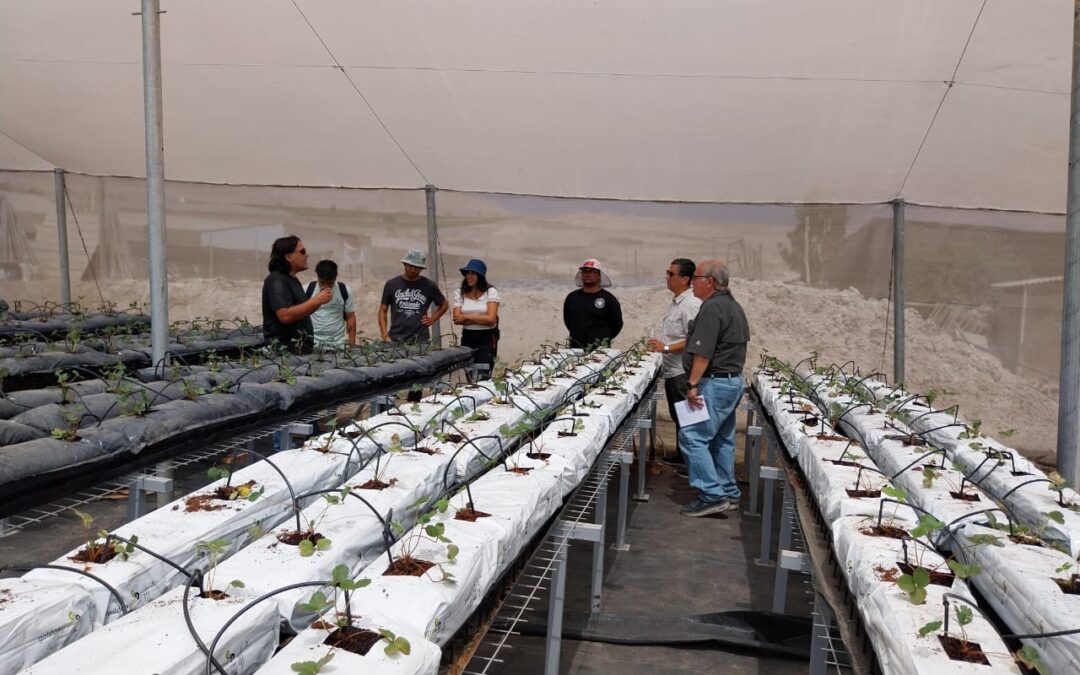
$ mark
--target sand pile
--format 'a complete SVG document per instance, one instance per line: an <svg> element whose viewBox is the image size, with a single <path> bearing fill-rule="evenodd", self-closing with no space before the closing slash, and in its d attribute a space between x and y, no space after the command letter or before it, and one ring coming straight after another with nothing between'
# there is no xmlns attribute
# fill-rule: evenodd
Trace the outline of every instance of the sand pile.
<svg viewBox="0 0 1080 675"><path fill-rule="evenodd" d="M735 280L734 292L747 311L753 337L748 362L756 366L762 350L786 360L798 360L817 350L822 363L856 361L863 374L884 369L891 377L892 341L886 342L886 301L863 298L856 290L817 289L789 283ZM987 434L1014 427L1018 432L1011 442L1039 461L1053 463L1056 434L1056 398L1003 367L998 359L944 332L909 309L907 316L906 384L913 389L943 388L957 393L940 398L944 405L959 404L965 419L981 419ZM529 355L542 343L565 339L561 302L570 288L542 284L523 286L507 284L502 291L500 358L511 362ZM170 320L243 317L254 323L261 323L260 282L217 279L213 280L170 280ZM615 346L627 346L637 338L654 332L671 294L660 284L655 287L612 288L622 305L626 326ZM380 287L355 288L359 329L364 337L378 337L376 314ZM120 306L149 300L146 281L109 281L103 292ZM98 294L91 283L72 290L91 306ZM442 321L444 334L452 328L447 320Z"/></svg>

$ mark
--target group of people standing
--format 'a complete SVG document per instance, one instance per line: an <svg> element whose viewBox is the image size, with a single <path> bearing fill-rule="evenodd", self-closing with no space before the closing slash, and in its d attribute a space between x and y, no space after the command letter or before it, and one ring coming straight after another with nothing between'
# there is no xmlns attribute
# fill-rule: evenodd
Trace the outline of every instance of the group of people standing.
<svg viewBox="0 0 1080 675"><path fill-rule="evenodd" d="M317 279L304 289L296 274L308 269L308 251L297 236L285 236L273 243L262 291L263 337L295 353L309 352L313 349L342 349L357 342L356 319L352 292L348 285L337 280L338 268L332 260L319 261L315 269ZM387 281L383 286L378 313L378 325L382 340L398 344L420 343L430 341L430 327L450 309L450 305L436 283L422 274L427 267L425 253L412 249L401 259L403 273ZM463 328L462 344L476 349L475 362L493 364L497 353L499 293L486 279L486 263L474 258L461 269L462 285L454 291L453 322Z"/></svg>
<svg viewBox="0 0 1080 675"><path fill-rule="evenodd" d="M686 516L698 517L737 509L740 495L734 476L735 412L744 390L743 372L750 329L743 309L730 292L728 270L722 261L676 258L666 271L667 287L674 294L663 321L660 335L647 341L651 350L662 354L666 397L677 431L677 449L697 498L681 510ZM404 272L384 283L377 315L381 339L398 345L429 341L430 327L452 307L454 324L462 327L461 345L475 349L474 362L492 367L498 354L500 293L487 279L487 265L474 258L459 270L463 278L450 304L434 281L422 275L428 264L424 253L413 248L401 260ZM337 281L338 269L334 261L324 260L315 265L317 280L304 288L296 275L308 268L308 252L297 236L287 236L274 241L262 292L263 336L298 354L317 348L338 349L357 343L354 296L347 284ZM589 350L611 343L623 329L622 309L616 296L607 289L613 285L598 259L587 259L579 266L574 281L578 288L567 295L562 308L570 346ZM685 400L690 409L708 411L707 420L681 425L675 406Z"/></svg>

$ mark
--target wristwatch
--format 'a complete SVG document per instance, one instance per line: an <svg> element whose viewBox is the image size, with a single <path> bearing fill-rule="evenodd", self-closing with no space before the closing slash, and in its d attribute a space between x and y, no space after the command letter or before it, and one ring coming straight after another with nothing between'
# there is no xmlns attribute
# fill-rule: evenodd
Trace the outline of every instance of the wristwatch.
<svg viewBox="0 0 1080 675"><path fill-rule="evenodd" d="M663 353L669 353L670 351L670 345L666 344L664 344L662 349Z"/></svg>

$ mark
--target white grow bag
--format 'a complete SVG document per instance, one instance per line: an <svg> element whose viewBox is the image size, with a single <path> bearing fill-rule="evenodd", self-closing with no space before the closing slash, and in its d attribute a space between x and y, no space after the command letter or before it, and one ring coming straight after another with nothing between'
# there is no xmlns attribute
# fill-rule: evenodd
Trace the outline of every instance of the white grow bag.
<svg viewBox="0 0 1080 675"><path fill-rule="evenodd" d="M975 525L967 525L957 533L964 546L963 557L982 566L983 572L971 580L1014 634L1047 633L1077 628L1080 624L1080 595L1067 594L1054 582L1054 578L1065 579L1078 570L1078 563L1068 555L1052 549L1015 543L1003 532ZM1080 673L1080 635L1074 634L1055 637L1023 640L1036 647L1042 661L1052 673ZM972 546L970 538L974 535L989 535L999 537L1000 546L987 544ZM1071 563L1072 567L1059 571Z"/></svg>
<svg viewBox="0 0 1080 675"><path fill-rule="evenodd" d="M183 614L182 602L183 588L177 588L133 614L126 615L50 656L24 672L30 675L112 675L121 669L131 672L164 675L200 675L205 672L205 656L189 633ZM277 613L272 604L265 603L247 612L231 625L215 648L214 655L230 675L244 675L253 672L270 658L278 644ZM198 598L196 588L188 601L193 625L207 648L218 630L244 606L245 598L214 600Z"/></svg>
<svg viewBox="0 0 1080 675"><path fill-rule="evenodd" d="M89 592L79 585L57 581L38 581L16 578L0 579L0 675L11 675L90 633L94 626L96 607Z"/></svg>
<svg viewBox="0 0 1080 675"><path fill-rule="evenodd" d="M377 632L381 629L388 629L397 636L409 641L410 653L389 655L385 653L386 640L379 641L363 656L341 649L333 650L333 658L320 672L329 675L361 674L368 675L435 675L440 665L441 653L439 647L392 619L379 616L365 608L353 617L353 625ZM294 662L317 661L325 657L332 649L323 643L330 631L323 629L309 628L301 632L266 664L257 671L258 675L295 675L296 671L291 667ZM324 621L332 623L335 615L332 611L322 617ZM354 609L362 609L353 602ZM338 603L343 606L343 599Z"/></svg>

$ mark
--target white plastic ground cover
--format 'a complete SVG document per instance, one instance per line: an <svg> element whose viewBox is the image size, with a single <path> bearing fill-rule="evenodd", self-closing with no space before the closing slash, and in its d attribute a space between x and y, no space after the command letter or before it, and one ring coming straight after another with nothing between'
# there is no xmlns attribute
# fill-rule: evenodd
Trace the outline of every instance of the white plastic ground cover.
<svg viewBox="0 0 1080 675"><path fill-rule="evenodd" d="M389 617L377 615L368 608L361 607L354 601L351 605L354 613L353 626L374 631L388 630L409 642L409 654L397 653L389 656L385 651L387 640L380 640L363 656L341 649L332 649L324 643L331 630L320 628L309 628L301 632L261 668L257 671L258 675L296 675L291 664L309 661L316 662L333 652L331 660L321 672L329 674L398 675L435 675L438 671L441 659L441 651L439 647L408 627ZM323 621L333 625L336 613L332 610L322 617ZM344 613L344 597L338 603L339 610Z"/></svg>
<svg viewBox="0 0 1080 675"><path fill-rule="evenodd" d="M910 426L931 444L942 449L972 477L986 493L1005 502L1018 520L1032 526L1045 526L1043 533L1048 540L1059 541L1075 556L1080 556L1080 495L1073 488L1063 488L1061 498L1066 505L1076 505L1076 509L1060 505L1058 492L1049 489L1047 482L1024 483L1048 478L1039 467L1022 456L1020 452L982 434L977 434L975 438L960 438L960 434L971 433L962 421L949 413L934 410L908 392L871 379L863 383L880 401L887 398L911 417ZM1062 513L1063 524L1048 520L1044 514L1055 511ZM995 458L988 459L988 453L995 453Z"/></svg>
<svg viewBox="0 0 1080 675"><path fill-rule="evenodd" d="M555 421L540 435L515 455L513 461L520 461L522 466L535 467L555 473L558 478L562 497L566 496L578 485L588 472L610 435L608 418L582 412L589 417L569 417ZM551 455L546 459L530 459L528 453ZM578 421L583 427L575 430Z"/></svg>
<svg viewBox="0 0 1080 675"><path fill-rule="evenodd" d="M1054 582L1054 578L1067 580L1071 574L1080 572L1077 561L1069 555L1049 548L1016 543L1003 532L972 524L958 530L963 560L977 562L984 570L972 578L972 582L1013 634L1048 633L1074 629L1080 626L1080 595L1066 593ZM1025 639L1024 643L1033 645L1038 651L1041 660L1051 673L1080 673L1080 635L1072 634L1047 638ZM997 537L997 544L974 543L971 538L977 535Z"/></svg>
<svg viewBox="0 0 1080 675"><path fill-rule="evenodd" d="M215 576L217 588L235 596L253 598L290 584L331 579L334 566L345 564L354 573L379 557L385 547L382 524L372 509L406 529L412 527L417 512L409 507L420 501L433 499L442 492L443 475L449 462L449 456L407 452L391 454L380 478L385 482L394 481L391 486L382 490L356 488L374 476L374 467L370 466L353 477L347 485L371 506L354 497L347 496L335 505L322 498L301 511L301 528L305 530L314 525L315 531L332 541L330 548L307 557L300 556L297 547L279 541L277 536L296 531L295 520L291 517L284 523L218 566ZM314 617L296 615L295 606L310 597L311 589L302 588L276 595L274 599L283 620L293 622L295 630L306 626ZM228 588L233 579L243 581L243 588ZM341 497L336 491L332 496Z"/></svg>
<svg viewBox="0 0 1080 675"><path fill-rule="evenodd" d="M193 494L175 501L115 530L113 534L128 539L137 535L139 544L188 570L205 569L207 564L206 554L196 550L197 542L224 539L230 542L220 557L225 559L250 542L249 528L258 523L264 529L275 526L290 514L292 507L291 495L282 478L265 460L239 470L232 476L231 485L240 485L254 480L253 489L265 490L254 502L243 498L215 503L216 510L186 511L187 500L198 495L210 494L218 487L225 485L225 479L218 480ZM99 576L117 589L132 611L183 582L187 578L169 565L141 551L136 551L125 561L118 557L104 563L77 563L69 559L79 551L78 547L55 561L55 565L79 568ZM288 477L296 495L338 484L342 457L308 450L291 450L275 454L271 459ZM40 569L29 572L24 578L70 582L81 585L91 593L97 605L96 625L110 622L119 615L119 606L106 589L92 580L58 570Z"/></svg>
<svg viewBox="0 0 1080 675"><path fill-rule="evenodd" d="M134 613L125 616L58 651L23 672L29 675L112 675L119 671L168 675L200 675L205 672L205 657L188 630L183 613L183 588L177 588ZM230 675L244 675L254 672L272 656L278 644L277 612L271 603L266 603L245 613L233 623L215 648L215 656ZM207 648L219 629L243 607L246 601L242 598L202 599L193 588L188 603L193 625Z"/></svg>
<svg viewBox="0 0 1080 675"><path fill-rule="evenodd" d="M950 587L931 584L926 587L926 602L917 606L895 582L901 572L897 563L904 561L903 542L894 538L870 536L862 532L876 524L876 520L858 517L843 517L833 523L833 536L836 555L842 563L848 586L855 598L884 673L931 675L949 673L1018 672L1007 648L990 623L975 608L973 621L964 628L967 639L978 642L991 663L991 667L950 660L936 636L940 631L921 638L918 630L930 622L943 619L942 598L947 591L974 602L965 582L954 578ZM908 540L908 563L948 573L944 558L926 547L924 542L916 543ZM960 636L954 614L949 619L953 637ZM894 520L891 525L908 528L913 524ZM950 605L957 607L962 601L953 600Z"/></svg>
<svg viewBox="0 0 1080 675"><path fill-rule="evenodd" d="M526 418L526 411L532 412L536 408L531 400L522 396L511 396L508 403L502 404L489 403L479 409L490 417L486 420L472 420L468 416L445 427L447 433L458 432L465 438L459 443L442 443L435 446L439 451L456 455L454 462L455 467L449 478L452 481L462 480L479 472L494 459L499 457L503 451L508 450L514 441L514 436L507 437L501 433L500 428L504 426L512 428Z"/></svg>
<svg viewBox="0 0 1080 675"><path fill-rule="evenodd" d="M92 597L83 587L72 583L16 578L0 578L0 675L11 675L90 633L93 629L97 609Z"/></svg>

